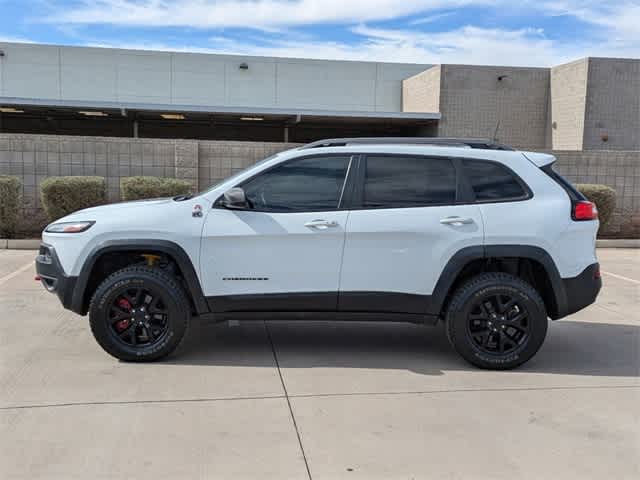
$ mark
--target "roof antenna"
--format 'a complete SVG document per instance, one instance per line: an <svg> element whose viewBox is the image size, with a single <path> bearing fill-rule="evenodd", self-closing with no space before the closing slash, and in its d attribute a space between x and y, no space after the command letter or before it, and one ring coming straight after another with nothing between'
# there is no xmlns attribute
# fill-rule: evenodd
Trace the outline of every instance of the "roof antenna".
<svg viewBox="0 0 640 480"><path fill-rule="evenodd" d="M498 120L496 127L494 132L493 139L492 139L494 143L497 143L497 135L500 125L500 121Z"/></svg>

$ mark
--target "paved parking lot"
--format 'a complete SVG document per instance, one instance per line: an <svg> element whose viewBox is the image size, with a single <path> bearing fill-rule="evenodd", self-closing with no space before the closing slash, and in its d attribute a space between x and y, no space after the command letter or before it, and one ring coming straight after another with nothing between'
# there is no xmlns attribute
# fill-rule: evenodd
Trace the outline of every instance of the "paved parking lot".
<svg viewBox="0 0 640 480"><path fill-rule="evenodd" d="M514 372L485 372L466 365L448 346L443 330L402 324L257 322L236 325L195 324L178 354L161 363L140 365L121 363L104 354L94 341L85 319L61 309L57 299L34 281L33 252L0 251L0 479L124 479L261 478L290 479L384 479L439 478L455 479L640 478L640 250L599 250L605 286L596 306L551 325L545 346L531 362Z"/></svg>

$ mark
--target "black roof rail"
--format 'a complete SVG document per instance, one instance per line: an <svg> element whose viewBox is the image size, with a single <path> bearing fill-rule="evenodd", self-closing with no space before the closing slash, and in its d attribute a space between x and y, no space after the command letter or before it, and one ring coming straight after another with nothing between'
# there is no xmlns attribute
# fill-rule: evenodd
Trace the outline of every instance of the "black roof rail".
<svg viewBox="0 0 640 480"><path fill-rule="evenodd" d="M304 145L301 149L308 149L326 147L332 147L358 145L424 145L454 147L470 148L477 149L502 150L513 151L514 149L510 146L494 142L488 139L474 138L457 138L435 137L361 137L357 138L338 138L321 140Z"/></svg>

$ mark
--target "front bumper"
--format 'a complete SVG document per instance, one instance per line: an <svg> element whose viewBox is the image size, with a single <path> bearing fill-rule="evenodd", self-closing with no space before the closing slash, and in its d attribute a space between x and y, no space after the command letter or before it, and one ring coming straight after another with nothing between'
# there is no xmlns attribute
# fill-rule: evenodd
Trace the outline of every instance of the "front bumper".
<svg viewBox="0 0 640 480"><path fill-rule="evenodd" d="M73 310L72 305L73 294L78 277L67 276L64 271L54 248L50 245L42 243L40 247L39 253L35 261L37 274L41 279L41 281L46 290L57 295L61 302L64 308Z"/></svg>
<svg viewBox="0 0 640 480"><path fill-rule="evenodd" d="M566 279L562 279L566 295L566 311L565 315L570 315L594 303L602 286L599 263L594 263L586 268L582 273L575 277Z"/></svg>

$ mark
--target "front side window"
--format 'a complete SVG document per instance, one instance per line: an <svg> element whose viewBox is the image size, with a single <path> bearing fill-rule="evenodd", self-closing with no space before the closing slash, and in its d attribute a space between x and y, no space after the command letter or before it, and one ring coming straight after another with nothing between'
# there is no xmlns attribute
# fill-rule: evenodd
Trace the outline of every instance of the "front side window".
<svg viewBox="0 0 640 480"><path fill-rule="evenodd" d="M244 189L247 200L253 209L262 211L279 212L291 212L335 210L339 205L350 160L350 156L323 156L290 161L275 167L249 180L240 186Z"/></svg>
<svg viewBox="0 0 640 480"><path fill-rule="evenodd" d="M363 193L363 208L401 208L448 204L456 203L456 172L451 160L444 158L412 157L401 156L372 156L367 158L364 188Z"/></svg>
<svg viewBox="0 0 640 480"><path fill-rule="evenodd" d="M513 174L505 167L497 163L479 160L463 160L462 163L465 173L470 182L477 201L497 201L521 198L527 196L523 187Z"/></svg>

